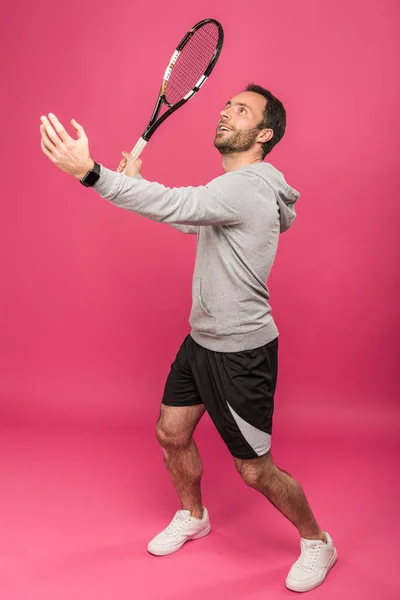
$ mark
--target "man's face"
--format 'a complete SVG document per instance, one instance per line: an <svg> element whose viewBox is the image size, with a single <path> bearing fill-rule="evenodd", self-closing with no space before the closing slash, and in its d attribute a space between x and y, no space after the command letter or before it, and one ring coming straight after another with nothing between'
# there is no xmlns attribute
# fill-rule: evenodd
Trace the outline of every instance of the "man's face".
<svg viewBox="0 0 400 600"><path fill-rule="evenodd" d="M260 131L257 125L262 121L266 104L266 99L260 94L253 92L242 92L227 102L226 107L220 112L220 120L217 127L214 145L221 154L229 154L239 152L244 152L251 149L255 143Z"/></svg>

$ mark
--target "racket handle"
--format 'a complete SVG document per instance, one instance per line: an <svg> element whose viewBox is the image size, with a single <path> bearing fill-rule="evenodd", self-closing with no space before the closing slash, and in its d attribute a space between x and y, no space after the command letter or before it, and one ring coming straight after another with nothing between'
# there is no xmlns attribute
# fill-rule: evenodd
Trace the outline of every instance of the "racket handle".
<svg viewBox="0 0 400 600"><path fill-rule="evenodd" d="M134 159L138 159L148 142L143 138L141 137L136 144L131 153Z"/></svg>
<svg viewBox="0 0 400 600"><path fill-rule="evenodd" d="M143 138L141 136L132 151L131 154L135 160L138 159L148 142ZM122 173L123 174L125 174L125 168Z"/></svg>
<svg viewBox="0 0 400 600"><path fill-rule="evenodd" d="M146 148L147 142L144 138L139 138L136 145L132 151L131 153L134 159L137 160L142 153L145 148ZM123 175L125 175L125 168L122 172Z"/></svg>

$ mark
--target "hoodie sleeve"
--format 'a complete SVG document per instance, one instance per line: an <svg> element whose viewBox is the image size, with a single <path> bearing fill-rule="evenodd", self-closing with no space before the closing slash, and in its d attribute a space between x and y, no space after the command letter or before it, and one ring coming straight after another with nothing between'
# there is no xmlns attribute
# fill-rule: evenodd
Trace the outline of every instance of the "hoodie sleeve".
<svg viewBox="0 0 400 600"><path fill-rule="evenodd" d="M170 226L179 231L186 234L196 234L197 236L198 230L198 226L185 225L181 225L174 223L168 223Z"/></svg>
<svg viewBox="0 0 400 600"><path fill-rule="evenodd" d="M215 179L206 186L192 187L169 188L158 183L123 175L101 166L100 177L93 187L103 198L122 208L129 210L155 221L186 225L234 225L242 222L245 203L242 202L238 189L240 177L233 172L225 174Z"/></svg>
<svg viewBox="0 0 400 600"><path fill-rule="evenodd" d="M188 234L193 234L197 235L198 231L198 227L197 226L185 225L181 225L174 223L168 223L171 227L183 233ZM134 177L139 180L143 180L143 176L139 173Z"/></svg>

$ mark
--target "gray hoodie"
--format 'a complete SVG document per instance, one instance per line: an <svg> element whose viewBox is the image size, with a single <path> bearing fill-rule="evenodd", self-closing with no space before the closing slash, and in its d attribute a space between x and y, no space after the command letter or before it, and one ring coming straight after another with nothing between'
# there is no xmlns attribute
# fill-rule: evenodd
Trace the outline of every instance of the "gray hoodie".
<svg viewBox="0 0 400 600"><path fill-rule="evenodd" d="M296 216L294 205L300 194L287 184L282 173L269 163L258 162L219 176L205 186L172 188L140 178L128 177L101 167L101 175L94 188L101 196L116 205L156 221L167 223L185 233L197 233L196 260L192 288L193 302L189 320L192 338L203 347L220 352L235 352L256 348L273 340L279 333L272 316L267 282L275 257L280 233L287 230Z"/></svg>

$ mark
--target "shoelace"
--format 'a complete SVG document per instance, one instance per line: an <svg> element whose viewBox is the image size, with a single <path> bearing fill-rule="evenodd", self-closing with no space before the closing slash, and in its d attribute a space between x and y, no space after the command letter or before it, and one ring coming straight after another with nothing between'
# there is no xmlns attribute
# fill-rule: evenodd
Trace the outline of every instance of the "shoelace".
<svg viewBox="0 0 400 600"><path fill-rule="evenodd" d="M298 560L298 565L307 570L312 570L316 562L320 552L321 546L320 544L308 545L302 544L302 549L301 554Z"/></svg>
<svg viewBox="0 0 400 600"><path fill-rule="evenodd" d="M188 517L182 514L177 514L173 519L164 532L166 535L170 535L172 536L179 532L179 531L190 519L190 517Z"/></svg>

